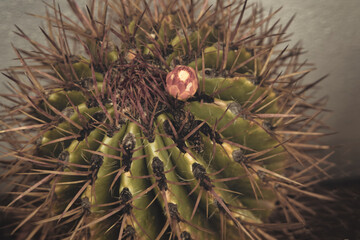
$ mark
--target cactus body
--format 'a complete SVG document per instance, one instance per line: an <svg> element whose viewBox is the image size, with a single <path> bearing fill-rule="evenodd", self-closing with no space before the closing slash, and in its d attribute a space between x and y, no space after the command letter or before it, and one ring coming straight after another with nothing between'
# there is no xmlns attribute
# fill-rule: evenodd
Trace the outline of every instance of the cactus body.
<svg viewBox="0 0 360 240"><path fill-rule="evenodd" d="M297 210L296 193L308 194L303 188L314 176L312 169L321 159L307 154L301 146L317 148L306 141L321 135L314 132L321 126L313 115L308 115L306 110L320 108L303 100L304 93L309 87L299 82L303 74L296 49L278 52L275 47L285 39L282 27L270 26L267 17L264 22L256 15L245 19L246 2L239 1L227 6L221 0L211 7L204 3L183 0L166 2L156 1L148 4L141 1L126 3L122 1L93 1L86 14L72 1L68 1L81 24L74 23L54 7L55 15L46 17L51 26L56 24L61 31L50 28L50 33L46 35L50 44L49 48L34 44L39 52L23 52L43 67L24 65L23 69L31 80L28 85L19 81L14 100L19 103L10 116L3 117L9 127L1 132L14 136L24 130L31 132L26 143L17 137L15 150L9 155L15 157L13 173L25 174L18 178L14 192L23 192L9 202L8 206L25 207L30 214L20 218L19 233L28 224L35 227L29 231L32 237L42 239L272 239L269 219L277 204L284 208L288 223L305 223ZM70 52L67 41L72 40L82 47L83 52ZM51 83L43 88L39 79L48 79ZM10 79L19 79L19 73L13 72ZM16 115L23 119L23 129ZM288 228L285 222L281 229Z"/></svg>

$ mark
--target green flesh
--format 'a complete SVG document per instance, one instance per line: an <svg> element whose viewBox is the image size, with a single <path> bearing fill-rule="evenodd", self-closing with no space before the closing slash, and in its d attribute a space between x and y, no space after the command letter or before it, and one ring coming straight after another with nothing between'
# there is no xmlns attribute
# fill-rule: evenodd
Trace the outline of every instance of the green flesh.
<svg viewBox="0 0 360 240"><path fill-rule="evenodd" d="M204 150L201 154L192 151L185 154L176 147L172 138L166 136L163 127L164 121L174 118L169 112L158 116L154 124L160 130L155 130L155 141L149 143L138 126L130 121L122 125L112 138L105 135L105 127L101 125L90 132L86 139L79 141L73 140L63 146L69 146L65 149L70 152L69 162L89 166L89 160L95 151L104 156L102 164L98 172L94 187L88 186L86 191L83 195L89 198L94 207L91 208L92 215L98 218L103 216L115 208L116 204L105 207L95 207L100 204L113 203L118 201L119 193L116 189L128 188L134 198L130 214L119 215L121 211L91 227L94 235L101 239L115 239L121 229L130 224L136 231L137 237L155 239L162 230L169 231L173 228L173 234L178 234L182 231L186 231L201 239L218 239L219 230L212 231L218 227L222 217L214 202L215 198L199 187L189 196L190 192L196 187L198 182L194 177L191 168L194 162L205 166L208 174L221 170L218 174L210 176L212 180L239 177L234 180L214 183L215 193L229 205L247 207L249 210L237 210L232 212L235 216L239 216L243 221L259 223L267 216L274 197L270 190L263 188L260 193L266 200L256 201L247 173L242 165L233 160L230 153L235 148L213 142L209 137L201 133L201 137ZM217 122L217 130L222 130L231 120L236 119L220 133L224 138L252 149L243 151L248 153L271 149L260 157L269 157L262 166L274 171L280 168L284 157L282 148L272 136L259 126L232 113L224 107L226 102L219 105L220 99L214 103L207 103L191 102L185 106L198 120L204 121L212 127ZM122 172L120 176L116 177L118 170L123 169L122 160L123 154L120 150L123 137L130 133L135 136L136 143L132 157L133 161L129 172ZM58 185L56 193L61 202L56 211L61 212L83 185L82 183L67 185ZM152 160L156 155L164 163L166 174L168 191L161 191L157 186L152 187L156 182L151 166ZM72 132L77 133L78 129L68 123L63 122L56 130L51 130L44 135L43 144L64 135L68 135ZM167 228L168 215L166 208L166 203L173 203L177 205L180 216L187 221L179 222L180 230L176 232L176 227L171 226ZM89 118L97 112L100 108L87 109L81 99L85 98L81 93L72 91L71 101L75 102L79 99L78 105L81 113ZM43 147L42 151L44 155L59 151L59 144L51 144ZM236 228L231 220L227 220L227 228L232 230L227 231L226 236L231 239L236 236ZM79 180L87 181L87 177L63 176L59 182L69 182ZM76 113L70 117L74 122L80 123L79 118ZM235 193L230 193L220 189L229 189ZM198 205L193 217L194 204ZM108 111L113 112L112 107L108 107ZM119 219L124 219L121 227ZM215 155L212 154L215 143ZM261 185L259 178L254 178ZM191 148L191 143L185 144ZM253 211L250 209L263 209ZM81 171L85 169L76 169Z"/></svg>

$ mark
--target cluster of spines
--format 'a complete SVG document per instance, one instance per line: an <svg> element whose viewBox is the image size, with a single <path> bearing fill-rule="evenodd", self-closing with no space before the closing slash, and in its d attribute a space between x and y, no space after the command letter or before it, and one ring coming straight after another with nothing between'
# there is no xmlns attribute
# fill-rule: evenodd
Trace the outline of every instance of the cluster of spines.
<svg viewBox="0 0 360 240"><path fill-rule="evenodd" d="M324 109L300 101L300 97L309 86L296 86L297 82L306 71L298 72L297 51L281 52L273 61L274 47L283 40L283 28L275 35L276 24L265 29L257 39L255 30L267 24L270 17L253 24L253 19L243 19L247 3L232 3L226 6L219 0L211 13L207 7L200 8L191 2L182 1L177 5L176 0L166 5L161 0L152 12L145 2L143 12L135 7L137 3L126 5L123 1L103 5L105 10L99 17L100 25L94 19L94 4L88 8L89 17L72 1L68 1L84 26L73 23L54 7L55 17L48 16L46 20L59 26L59 42L54 39L54 30L50 26L51 34L45 34L51 46L49 50L31 40L38 52L16 51L31 81L32 87L20 82L15 73L9 76L19 87L20 91L14 90L16 99L23 99L20 107L11 118L24 114L37 123L23 127L10 127L2 133L17 132L34 128L42 130L32 137L29 146L13 140L18 149L25 149L11 153L20 161L11 171L27 173L28 164L35 164L34 172L46 174L11 202L9 206L28 197L30 193L39 190L40 197L34 201L32 214L19 224L19 228L33 217L41 224L59 221L58 229L76 221L70 239L85 230L88 225L92 229L101 226L100 222L110 222L101 232L110 232L117 227L111 224L120 224L120 235L131 238L134 232L147 234L142 224L136 224L136 211L142 214L159 211L148 210L155 206L164 209L166 224L159 230L156 225L149 229L162 234L168 233L167 224L173 229L172 234L180 239L188 239L193 232L210 236L209 226L202 227L181 215L174 188L190 187L190 199L196 192L195 205L185 211L192 219L196 219L201 206L208 206L220 212L221 236L226 239L226 233L238 235L237 231L224 230L232 226L239 230L244 238L270 237L259 228L253 230L260 220L251 214L243 220L235 214L242 205L231 206L215 189L225 189L224 184L235 190L242 183L241 192L245 197L235 193L235 199L242 199L249 209L256 210L257 204L250 208L254 196L260 203L268 192L259 185L272 186L269 195L276 195L284 207L288 222L294 217L300 222L304 221L294 206L295 201L287 196L283 189L305 193L297 181L308 182L312 177L305 174L309 168L318 168L316 158L310 157L299 148L318 148L323 146L303 144L311 136L321 136L313 131L322 125L310 121L317 115L305 116L302 108L318 109L319 113ZM170 98L164 92L164 74L176 64L190 65L199 72L199 93L185 105ZM149 81L121 87L131 89L130 98L123 99L124 93L116 89L126 81L115 77L118 71L127 72L136 79L156 80L153 88L140 94L136 92L148 86ZM67 40L70 29L80 41L90 59L74 57L70 52ZM308 168L288 178L280 175L287 167L284 162L289 156ZM151 172L132 176L131 166L140 159L147 159ZM108 5L119 15L119 30L105 23ZM135 184L136 180L150 186L137 197L129 186L119 186L119 181ZM21 54L26 54L31 58L51 67L53 74L28 65ZM154 188L159 203L148 203L145 210L133 205L150 194ZM43 140L37 150L39 156L32 157L28 149L40 136ZM111 32L123 43L117 48L112 48L108 42ZM38 81L42 78L50 78L54 83L49 91L45 90ZM61 211L57 216L43 210L55 202ZM236 132L242 130L258 132L244 142L244 135ZM183 124L177 118L194 118L196 124ZM205 23L214 21L221 27L219 32ZM50 182L47 193L42 195L40 186ZM299 127L304 130L298 139L292 139ZM256 150L258 140L266 143L266 138L270 142ZM100 200L101 191L114 193ZM39 97L28 98L24 91L30 91ZM171 21L177 22L179 29L170 29ZM85 223L94 216L89 212L100 212L100 216ZM238 89L250 92L250 96L243 97ZM252 228L243 224L250 219L254 220ZM168 157L159 156L159 152L166 151L170 153ZM174 168L168 166L170 155L174 162ZM294 87L294 97L285 90ZM207 218L211 215L211 209L205 209ZM138 128L137 132L124 134L134 128ZM178 14L168 14L178 7ZM195 9L200 9L200 14L195 18ZM215 167L212 173L208 173L209 166ZM136 147L135 141L143 142L141 146ZM284 69L284 74L279 76L279 69ZM185 181L181 181L175 176L175 172ZM269 44L256 48L268 40ZM33 108L32 112L26 112L25 108ZM111 190L122 188L117 194ZM20 30L20 35L27 39L26 35ZM226 218L230 219L231 224L226 224ZM143 68L151 68L150 74ZM178 115L176 109L184 109ZM139 77L136 68L141 68ZM208 204L208 199L212 199L213 204ZM81 160L73 162L71 157ZM44 196L46 201L39 205ZM210 176L219 178L214 181Z"/></svg>

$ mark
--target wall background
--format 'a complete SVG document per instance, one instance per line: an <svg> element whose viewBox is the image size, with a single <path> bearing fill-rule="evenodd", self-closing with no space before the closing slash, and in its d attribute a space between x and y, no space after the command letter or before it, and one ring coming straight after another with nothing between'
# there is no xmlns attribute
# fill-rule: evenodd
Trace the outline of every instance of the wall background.
<svg viewBox="0 0 360 240"><path fill-rule="evenodd" d="M329 97L327 108L334 112L329 116L327 122L338 134L330 136L324 139L324 142L337 147L335 155L331 159L339 164L339 168L343 168L348 171L353 175L360 176L360 90L360 63L359 59L360 53L360 0L344 0L340 1L334 0L257 0L257 2L261 2L266 9L283 7L278 16L284 23L296 14L295 18L288 31L295 34L292 36L293 44L300 40L307 53L303 56L311 62L318 68L307 76L309 80L316 80L329 73L329 76L318 86L322 89L318 92L319 96L325 95ZM347 163L351 165L344 168Z"/></svg>
<svg viewBox="0 0 360 240"><path fill-rule="evenodd" d="M327 95L329 99L327 107L334 111L326 121L338 134L324 138L324 143L339 147L332 159L339 163L339 168L345 169L354 175L360 176L360 142L360 98L358 94L360 90L360 14L360 0L354 0L271 0L249 0L249 3L256 2L261 3L265 9L276 9L283 6L282 10L276 15L284 25L295 13L296 16L288 32L293 33L291 45L301 41L304 49L308 51L303 57L316 64L317 70L308 75L308 80L315 80L329 73L331 75L318 86L322 89L318 92L319 96ZM12 60L15 56L10 44L12 43L18 47L24 47L24 41L13 33L16 29L14 25L21 27L33 39L41 41L42 35L38 27L42 25L40 20L24 14L28 12L41 15L45 13L42 1L38 0L1 0L0 5L0 14L1 18L0 29L1 34L0 49L1 56L0 61L0 69L19 64ZM6 90L3 83L7 79L0 75L0 88L2 92ZM66 1L62 0L60 6L66 6ZM64 13L70 12L62 7ZM44 0L51 4L53 0ZM350 167L343 167L350 162ZM86 0L76 1L80 4Z"/></svg>

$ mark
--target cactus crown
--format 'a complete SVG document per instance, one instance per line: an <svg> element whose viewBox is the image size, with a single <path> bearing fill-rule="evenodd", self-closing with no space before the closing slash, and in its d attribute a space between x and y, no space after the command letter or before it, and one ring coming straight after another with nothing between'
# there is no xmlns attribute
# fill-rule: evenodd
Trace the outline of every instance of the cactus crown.
<svg viewBox="0 0 360 240"><path fill-rule="evenodd" d="M327 175L323 169L328 167L325 157L308 154L315 150L328 148L316 144L315 140L322 135L323 125L318 117L323 112L322 101L305 102L307 90L317 83L305 84L300 81L310 70L301 70L307 64L299 62L301 47L279 50L278 45L287 41L286 28L271 20L276 11L265 17L260 9L243 1L218 1L211 5L204 1L91 1L84 12L73 0L68 0L69 4L78 20L63 15L59 7L48 5L54 12L45 16L49 24L47 33L43 30L48 46L32 41L20 28L18 34L32 44L35 51L15 49L23 67L11 69L6 74L15 85L11 93L2 96L13 102L12 106L4 106L2 139L11 145L1 161L8 169L2 178L12 183L5 210L17 212L13 217L19 222L11 234L25 233L40 239L262 239L271 239L284 229L288 232L302 227L305 222L299 211L307 207L296 201L299 194L325 199L327 197L308 192L305 187ZM286 220L281 224L273 216L281 208ZM250 17L245 10L252 11Z"/></svg>

